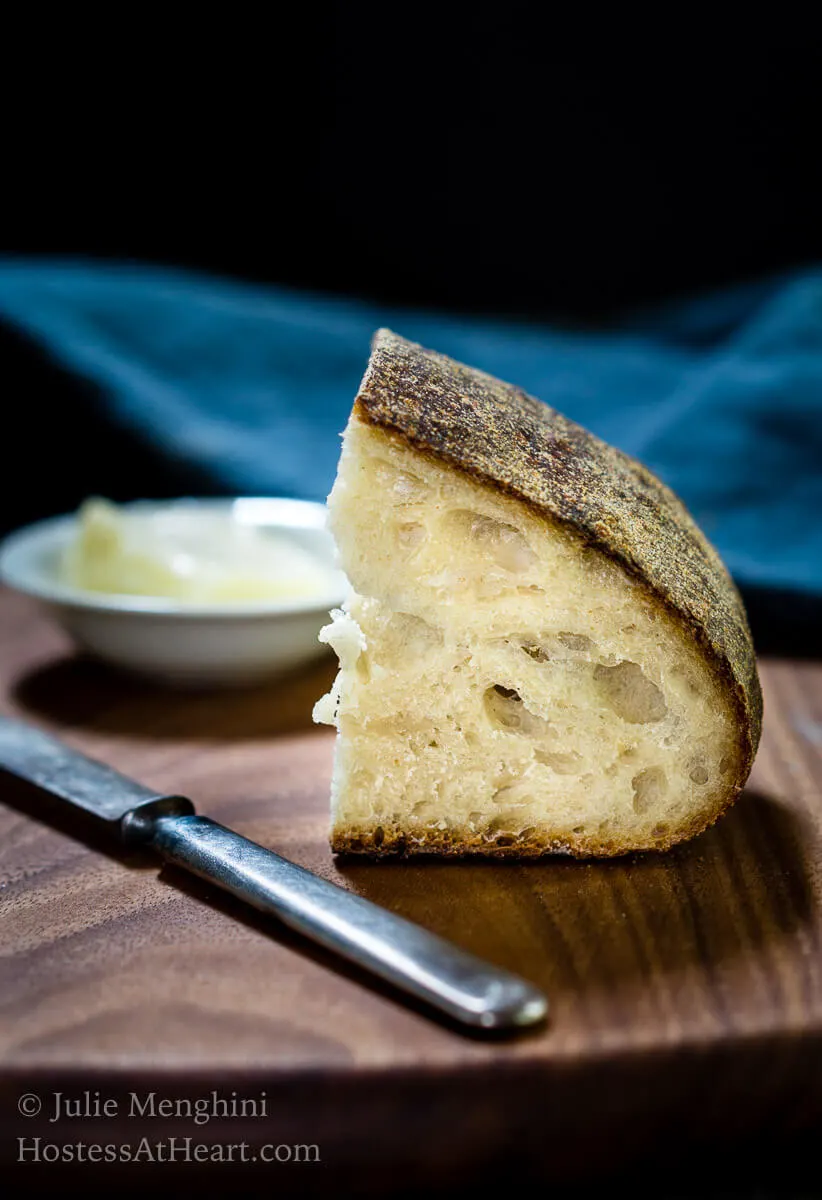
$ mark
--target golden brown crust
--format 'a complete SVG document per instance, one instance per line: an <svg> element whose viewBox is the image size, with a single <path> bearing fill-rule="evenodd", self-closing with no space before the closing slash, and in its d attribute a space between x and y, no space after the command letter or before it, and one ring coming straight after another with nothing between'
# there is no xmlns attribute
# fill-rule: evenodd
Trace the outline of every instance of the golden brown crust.
<svg viewBox="0 0 822 1200"><path fill-rule="evenodd" d="M601 440L520 389L408 341L385 329L374 336L371 358L354 406L355 417L394 435L414 449L461 470L482 483L518 499L617 562L644 585L651 600L670 615L702 649L712 667L726 684L730 708L736 712L740 751L736 772L717 811L699 814L686 828L668 833L653 845L660 850L705 828L731 804L748 778L761 734L762 700L751 636L741 598L721 560L677 497L639 462ZM524 855L553 852L547 837L538 849L520 844L492 849L480 836L467 834L465 847L447 850L429 831L423 847L391 852L466 853ZM553 851L584 855L620 854L635 848L608 842L567 845L564 839ZM352 853L362 834L334 833L334 849ZM356 852L389 853L386 842Z"/></svg>
<svg viewBox="0 0 822 1200"><path fill-rule="evenodd" d="M660 826L644 844L605 836L597 838L560 832L540 831L525 838L503 834L488 837L465 826L442 830L430 827L394 828L384 823L336 828L332 832L331 843L333 852L342 855L362 855L371 857L433 855L444 857L532 858L563 854L579 858L600 857L615 857L635 852L664 851L703 832L722 815L723 809L703 810L693 815L688 822L674 829Z"/></svg>

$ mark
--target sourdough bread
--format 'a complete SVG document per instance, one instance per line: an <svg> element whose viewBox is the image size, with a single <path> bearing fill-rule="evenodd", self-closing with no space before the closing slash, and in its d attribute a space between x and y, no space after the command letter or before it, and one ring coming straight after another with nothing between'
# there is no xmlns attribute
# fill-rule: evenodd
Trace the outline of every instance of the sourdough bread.
<svg viewBox="0 0 822 1200"><path fill-rule="evenodd" d="M381 330L375 336L371 358L345 433L338 473L329 501L331 527L354 594L321 635L340 655L340 672L331 693L316 704L315 718L339 729L332 794L332 845L337 852L533 856L559 851L585 857L666 848L705 829L733 802L749 774L761 730L761 698L750 634L741 600L719 557L674 494L641 465L519 389Z"/></svg>

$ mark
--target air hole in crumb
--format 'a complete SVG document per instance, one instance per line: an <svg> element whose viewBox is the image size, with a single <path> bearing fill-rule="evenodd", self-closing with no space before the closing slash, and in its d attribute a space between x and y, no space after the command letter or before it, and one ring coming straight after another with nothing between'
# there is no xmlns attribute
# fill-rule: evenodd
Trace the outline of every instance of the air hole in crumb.
<svg viewBox="0 0 822 1200"><path fill-rule="evenodd" d="M521 841L532 837L536 831L536 826L528 826L521 830L518 836Z"/></svg>
<svg viewBox="0 0 822 1200"><path fill-rule="evenodd" d="M619 755L619 759L625 761L630 761L637 758L638 754L638 748L635 744L622 750Z"/></svg>
<svg viewBox="0 0 822 1200"><path fill-rule="evenodd" d="M367 653L363 651L359 655L356 662L356 673L359 678L365 682L369 681L371 673L370 666L370 662Z"/></svg>
<svg viewBox="0 0 822 1200"><path fill-rule="evenodd" d="M702 785L708 782L710 775L704 760L702 759L693 759L689 764L689 778L694 784Z"/></svg>
<svg viewBox="0 0 822 1200"><path fill-rule="evenodd" d="M396 639L405 655L413 658L420 657L429 651L442 646L443 638L441 630L415 615L398 611L391 615L387 629L392 639Z"/></svg>
<svg viewBox="0 0 822 1200"><path fill-rule="evenodd" d="M411 810L412 816L424 816L429 814L431 810L432 804L431 800L422 800L415 803Z"/></svg>
<svg viewBox="0 0 822 1200"><path fill-rule="evenodd" d="M720 760L718 769L720 774L725 774L730 771L733 765L733 758L729 755L723 755Z"/></svg>
<svg viewBox="0 0 822 1200"><path fill-rule="evenodd" d="M492 803L499 806L504 805L509 806L505 811L509 817L513 812L531 807L533 803L533 798L524 792L522 783L517 783L498 789L491 797Z"/></svg>
<svg viewBox="0 0 822 1200"><path fill-rule="evenodd" d="M418 503L424 500L430 492L430 487L412 473L398 468L387 462L382 462L378 464L376 473L384 494L393 505L402 505Z"/></svg>
<svg viewBox="0 0 822 1200"><path fill-rule="evenodd" d="M499 685L494 685L486 690L484 700L486 712L491 721L499 728L507 731L535 737L544 735L549 730L549 723L529 710L515 690Z"/></svg>
<svg viewBox="0 0 822 1200"><path fill-rule="evenodd" d="M639 772L632 780L633 794L633 808L636 813L641 814L654 807L663 797L667 787L667 779L662 767L649 767Z"/></svg>
<svg viewBox="0 0 822 1200"><path fill-rule="evenodd" d="M498 760L494 765L494 775L497 790L515 784L518 780L521 774L517 771L512 771L506 761L502 760Z"/></svg>
<svg viewBox="0 0 822 1200"><path fill-rule="evenodd" d="M544 646L533 643L523 643L520 648L531 658L537 662L545 662L550 661L550 656Z"/></svg>
<svg viewBox="0 0 822 1200"><path fill-rule="evenodd" d="M551 635L541 642L533 641L526 641L521 643L521 649L535 661L540 662L547 662L557 657L559 647L572 653L579 654L593 655L597 650L595 643L585 635L578 634L567 631L562 631L555 635ZM566 657L559 651L559 658Z"/></svg>
<svg viewBox="0 0 822 1200"><path fill-rule="evenodd" d="M595 645L591 639L584 635L564 631L557 634L558 641L566 648L575 652L590 653L595 649Z"/></svg>
<svg viewBox="0 0 822 1200"><path fill-rule="evenodd" d="M378 826L374 832L373 837L373 844L378 847L381 846L384 840L384 830L382 826Z"/></svg>
<svg viewBox="0 0 822 1200"><path fill-rule="evenodd" d="M503 569L512 573L518 573L526 570L536 562L536 555L523 534L514 526L468 509L455 509L446 516L447 523L488 555Z"/></svg>
<svg viewBox="0 0 822 1200"><path fill-rule="evenodd" d="M668 832L668 824L660 823L653 827L652 831L652 836L659 838L667 834Z"/></svg>
<svg viewBox="0 0 822 1200"><path fill-rule="evenodd" d="M397 539L400 546L404 549L412 551L417 549L423 542L426 536L426 532L424 526L415 522L407 522L398 526L397 533Z"/></svg>
<svg viewBox="0 0 822 1200"><path fill-rule="evenodd" d="M582 835L585 831L585 825L579 825L572 828L572 833L576 835Z"/></svg>
<svg viewBox="0 0 822 1200"><path fill-rule="evenodd" d="M535 749L534 754L535 760L541 764L547 766L557 774L564 775L570 775L579 774L582 757L576 752L551 752L540 749Z"/></svg>
<svg viewBox="0 0 822 1200"><path fill-rule="evenodd" d="M599 686L602 697L618 716L629 723L641 724L659 721L666 715L667 707L661 690L647 677L636 663L624 659L613 667L597 665L594 670L594 678Z"/></svg>
<svg viewBox="0 0 822 1200"><path fill-rule="evenodd" d="M519 818L516 812L503 812L491 820L486 827L486 833L491 836L502 834L513 837L517 834L521 818Z"/></svg>

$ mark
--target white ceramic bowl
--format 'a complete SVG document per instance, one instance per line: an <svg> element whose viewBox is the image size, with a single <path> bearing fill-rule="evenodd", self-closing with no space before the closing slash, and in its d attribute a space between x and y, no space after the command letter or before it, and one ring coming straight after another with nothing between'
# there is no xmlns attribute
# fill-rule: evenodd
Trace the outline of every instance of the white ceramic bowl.
<svg viewBox="0 0 822 1200"><path fill-rule="evenodd" d="M185 500L180 502L234 515L238 520L288 536L330 567L328 594L288 600L196 606L162 598L98 593L69 587L58 579L58 566L63 549L75 534L77 517L70 515L42 521L11 534L0 546L0 581L41 601L83 649L117 666L168 684L188 686L226 686L248 684L297 666L328 650L317 641L318 630L327 620L329 609L341 603L347 592L346 578L335 566L333 542L325 527L326 509L322 504L288 499L243 498L232 500ZM167 508L171 502L140 501L124 508Z"/></svg>

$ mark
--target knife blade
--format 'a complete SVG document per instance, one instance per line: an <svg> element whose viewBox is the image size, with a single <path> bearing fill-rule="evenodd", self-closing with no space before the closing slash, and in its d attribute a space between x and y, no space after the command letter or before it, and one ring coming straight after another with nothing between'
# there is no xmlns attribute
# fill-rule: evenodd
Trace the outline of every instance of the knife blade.
<svg viewBox="0 0 822 1200"><path fill-rule="evenodd" d="M487 963L416 924L326 880L208 818L198 815L188 797L157 793L73 749L29 724L0 716L0 768L81 809L124 846L151 848L167 860L217 885L307 937L464 1026L481 1031L511 1032L540 1023L547 1016L547 998L534 985L510 972Z"/></svg>

